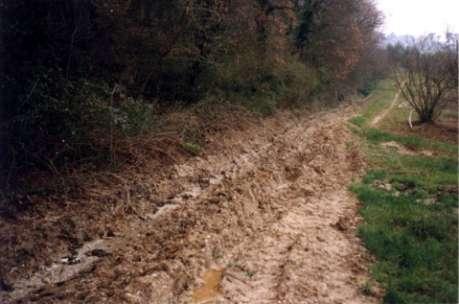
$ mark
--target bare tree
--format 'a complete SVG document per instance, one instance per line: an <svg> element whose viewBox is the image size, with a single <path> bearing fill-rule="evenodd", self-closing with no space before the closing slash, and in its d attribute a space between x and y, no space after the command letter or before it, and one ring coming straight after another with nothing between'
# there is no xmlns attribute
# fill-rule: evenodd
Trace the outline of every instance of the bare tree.
<svg viewBox="0 0 459 304"><path fill-rule="evenodd" d="M396 83L401 92L413 109L418 115L421 123L434 121L440 114L445 105L453 98L457 98L457 58L455 52L455 42L452 42L451 35L447 35L447 42L442 42L437 35L431 34L419 40L412 46L408 47L400 65L397 69L396 73Z"/></svg>

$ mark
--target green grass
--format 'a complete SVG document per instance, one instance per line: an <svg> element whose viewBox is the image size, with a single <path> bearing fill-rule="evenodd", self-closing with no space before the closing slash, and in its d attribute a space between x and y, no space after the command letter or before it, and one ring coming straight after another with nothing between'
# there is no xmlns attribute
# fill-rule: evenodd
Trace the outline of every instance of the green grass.
<svg viewBox="0 0 459 304"><path fill-rule="evenodd" d="M411 190L407 192L380 190L371 183L363 183L352 187L363 205L361 213L366 222L359 227L359 235L363 240L368 248L377 258L377 262L372 269L372 274L386 289L384 303L457 303L458 296L457 291L457 212L453 209L457 204L457 196L450 194L439 195L438 200L431 204L426 203L432 194L431 189L425 188L415 182ZM387 182L397 180L402 185L411 185L403 175L390 175Z"/></svg>
<svg viewBox="0 0 459 304"><path fill-rule="evenodd" d="M361 211L364 221L359 230L359 234L369 250L376 256L377 261L372 268L372 275L385 289L384 303L458 303L458 208L457 184L458 176L457 147L441 142L414 136L401 136L367 127L367 121L377 114L376 107L368 105L360 116L354 117L350 122L365 143L370 169L360 183L354 185L352 189L363 204ZM432 157L419 154L403 155L379 145L381 142L395 141L415 151L426 149L435 150L437 155ZM386 100L378 103L387 105L394 96L385 96Z"/></svg>
<svg viewBox="0 0 459 304"><path fill-rule="evenodd" d="M203 148L199 145L195 143L188 142L184 142L183 144L182 142L182 148L193 156L196 156L200 154L202 149Z"/></svg>
<svg viewBox="0 0 459 304"><path fill-rule="evenodd" d="M366 102L366 106L362 112L360 116L364 118L366 122L367 121L371 121L377 114L390 105L396 92L393 81L389 80L383 80L385 81L380 81L371 95Z"/></svg>
<svg viewBox="0 0 459 304"><path fill-rule="evenodd" d="M372 169L384 171L385 175L389 177L390 181L399 179L408 181L416 184L428 189L435 189L440 186L451 185L455 185L457 180L457 168L458 164L456 159L444 157L436 157L419 156L401 155L395 152L377 151L372 150L369 154Z"/></svg>
<svg viewBox="0 0 459 304"><path fill-rule="evenodd" d="M359 115L350 119L350 122L354 125L358 127L362 127L366 124L367 120L368 119L363 116Z"/></svg>
<svg viewBox="0 0 459 304"><path fill-rule="evenodd" d="M429 139L422 138L417 136L413 136L399 135L390 133L374 128L363 129L363 133L368 141L373 144L377 144L385 142L390 142L392 141L397 142L412 150L417 151L424 149L427 150L436 151L442 153L446 153L454 156L457 152L457 146L450 144L442 142Z"/></svg>
<svg viewBox="0 0 459 304"><path fill-rule="evenodd" d="M374 117L390 105L397 91L393 82L389 80L384 80L379 83L375 90L367 101L360 115L355 116L348 121L351 123L351 129L358 134L364 136L370 144L377 144L394 141L401 144L407 148L415 151L426 150L442 153L451 156L456 155L458 150L457 146L443 142L437 141L416 136L403 135L393 134L376 128L372 128L369 124ZM406 114L410 111L405 108L398 109L393 111L380 123L382 127L389 125L394 126L402 120L405 124Z"/></svg>

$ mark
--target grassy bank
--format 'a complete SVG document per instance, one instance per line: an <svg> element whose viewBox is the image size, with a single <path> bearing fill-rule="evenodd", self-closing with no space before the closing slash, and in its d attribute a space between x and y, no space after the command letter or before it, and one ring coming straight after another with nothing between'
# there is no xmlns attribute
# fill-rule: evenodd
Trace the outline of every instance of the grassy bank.
<svg viewBox="0 0 459 304"><path fill-rule="evenodd" d="M458 303L457 283L458 279L458 235L457 182L458 176L457 147L447 143L415 136L404 136L369 127L369 121L380 111L390 104L395 93L388 82L384 82L379 87L363 110L361 115L351 119L351 128L361 136L369 162L369 170L360 183L355 184L352 188L363 205L361 211L364 221L359 230L360 236L372 254L376 255L377 261L372 268L372 275L385 289L384 303ZM388 120L393 120L397 111L388 114Z"/></svg>

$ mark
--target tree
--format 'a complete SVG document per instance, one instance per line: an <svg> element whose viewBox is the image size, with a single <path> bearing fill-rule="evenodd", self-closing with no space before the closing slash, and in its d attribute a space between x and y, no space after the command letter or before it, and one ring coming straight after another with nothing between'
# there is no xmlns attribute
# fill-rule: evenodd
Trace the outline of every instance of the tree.
<svg viewBox="0 0 459 304"><path fill-rule="evenodd" d="M431 34L420 39L412 46L408 47L395 74L396 76L396 82L401 92L410 105L417 114L421 123L430 122L434 121L440 114L445 105L452 99L457 98L457 57L455 48L455 44L450 35L446 42L442 42L436 35Z"/></svg>
<svg viewBox="0 0 459 304"><path fill-rule="evenodd" d="M336 90L338 85L343 84L359 64L367 51L373 49L378 41L376 30L382 22L381 15L371 0L308 0L304 1L296 36L296 45L299 49L302 57L305 62L317 68L321 73L322 82L330 83Z"/></svg>
<svg viewBox="0 0 459 304"><path fill-rule="evenodd" d="M163 105L189 104L205 100L224 100L252 105L261 112L269 113L280 103L287 105L310 100L311 95L331 91L340 97L355 90L355 75L373 77L371 71L377 40L376 29L381 19L372 0L93 0L0 0L0 154L0 174L39 166L46 167L78 162L108 151L104 135L108 127L112 132L113 121L111 96L117 87L123 92L115 106L128 112L131 98L142 105L159 102ZM116 121L115 125L122 134L124 127ZM106 159L98 156L93 159Z"/></svg>

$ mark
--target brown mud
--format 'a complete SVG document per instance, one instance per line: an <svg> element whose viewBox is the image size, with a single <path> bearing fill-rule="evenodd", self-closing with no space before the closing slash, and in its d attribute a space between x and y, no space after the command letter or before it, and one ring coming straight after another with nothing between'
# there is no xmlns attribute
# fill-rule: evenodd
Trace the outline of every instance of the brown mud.
<svg viewBox="0 0 459 304"><path fill-rule="evenodd" d="M360 156L357 142L345 125L354 112L350 106L299 118L285 112L242 130L235 130L214 136L210 141L215 143L207 154L176 163L147 175L148 165L137 175L118 176L120 183L118 190L111 187L94 187L88 190L86 207L91 209L92 204L102 204L97 214L84 212L84 208L65 214L65 209L42 214L38 220L30 216L0 224L0 234L7 253L2 257L0 303L343 303L377 303L378 295L368 296L361 291L368 279L368 266L370 258L356 235L356 228L359 221L357 200L348 192L348 186L363 171L364 163Z"/></svg>

